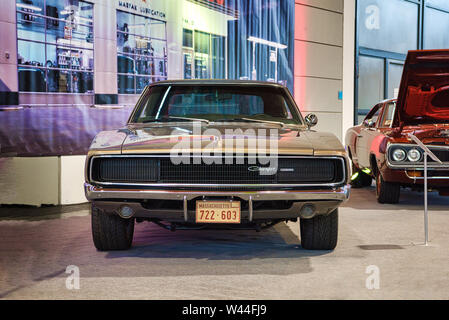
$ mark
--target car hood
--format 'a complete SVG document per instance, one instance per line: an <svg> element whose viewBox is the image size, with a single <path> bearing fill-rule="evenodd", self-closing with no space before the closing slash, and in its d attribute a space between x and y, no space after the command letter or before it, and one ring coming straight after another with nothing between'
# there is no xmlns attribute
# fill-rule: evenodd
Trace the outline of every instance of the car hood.
<svg viewBox="0 0 449 320"><path fill-rule="evenodd" d="M391 137L390 142L399 143L413 143L408 135L408 134L412 134L418 137L424 144L440 146L449 146L449 124L423 124L417 125L404 126L400 134L398 136L394 131L386 132L386 135Z"/></svg>
<svg viewBox="0 0 449 320"><path fill-rule="evenodd" d="M409 51L404 67L397 103L398 116L396 125L400 126L417 124L422 123L444 122L449 121L449 50L423 50L419 51Z"/></svg>
<svg viewBox="0 0 449 320"><path fill-rule="evenodd" d="M226 124L193 126L193 123L181 122L177 123L149 124L133 124L119 130L102 132L95 138L90 151L107 150L116 153L119 142L122 154L170 154L173 150L186 149L191 153L209 151L214 152L227 150L228 142L232 146L235 153L256 153L264 151L269 154L272 148L277 147L278 153L286 155L312 155L316 154L327 155L344 155L344 149L340 142L333 134L310 131L300 127L288 125L284 127L269 124L230 123ZM257 146L250 143L248 138L258 138ZM270 136L271 132L275 136Z"/></svg>

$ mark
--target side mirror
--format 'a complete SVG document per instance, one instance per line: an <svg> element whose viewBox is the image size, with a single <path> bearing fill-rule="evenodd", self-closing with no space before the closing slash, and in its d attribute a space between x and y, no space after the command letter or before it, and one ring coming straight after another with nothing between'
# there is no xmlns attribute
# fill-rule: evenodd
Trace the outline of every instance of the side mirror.
<svg viewBox="0 0 449 320"><path fill-rule="evenodd" d="M371 119L366 119L368 120L364 120L363 125L366 127L370 128L374 128L376 123Z"/></svg>
<svg viewBox="0 0 449 320"><path fill-rule="evenodd" d="M316 115L312 113L306 115L305 120L306 123L309 128L316 126L318 122L318 119Z"/></svg>

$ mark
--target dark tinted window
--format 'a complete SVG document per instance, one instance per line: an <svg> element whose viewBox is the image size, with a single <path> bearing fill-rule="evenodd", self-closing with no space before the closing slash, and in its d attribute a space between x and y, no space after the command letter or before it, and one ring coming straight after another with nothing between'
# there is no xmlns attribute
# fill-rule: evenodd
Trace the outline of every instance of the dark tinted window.
<svg viewBox="0 0 449 320"><path fill-rule="evenodd" d="M192 30L183 29L183 46L188 47L193 47L193 35Z"/></svg>
<svg viewBox="0 0 449 320"><path fill-rule="evenodd" d="M367 120L371 120L375 123L377 124L378 117L381 110L381 105L376 105L376 106L372 108L372 109L365 118L364 120L367 121Z"/></svg>
<svg viewBox="0 0 449 320"><path fill-rule="evenodd" d="M173 117L186 117L207 119L212 121L225 120L235 120L245 118L264 120L280 121L286 123L301 123L301 119L295 106L282 89L273 87L248 88L236 86L180 86L164 87L152 87L137 107L133 122L161 121Z"/></svg>

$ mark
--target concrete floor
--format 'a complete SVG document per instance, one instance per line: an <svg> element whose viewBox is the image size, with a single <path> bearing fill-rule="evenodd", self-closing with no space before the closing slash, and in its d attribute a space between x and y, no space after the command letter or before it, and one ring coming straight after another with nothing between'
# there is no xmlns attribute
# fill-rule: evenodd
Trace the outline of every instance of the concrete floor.
<svg viewBox="0 0 449 320"><path fill-rule="evenodd" d="M172 233L149 223L143 223L136 226L133 249L125 252L97 252L92 243L87 205L58 208L0 208L0 298L9 299L325 299L449 299L449 197L430 196L430 247L419 246L423 241L423 193L404 192L399 205L380 205L375 202L374 187L365 189L353 190L351 198L340 210L339 244L335 251L304 251L299 244L297 223L281 224L259 233L252 231L179 231ZM80 290L66 289L66 268L74 264L80 269ZM379 267L379 289L366 289L367 267L372 265Z"/></svg>

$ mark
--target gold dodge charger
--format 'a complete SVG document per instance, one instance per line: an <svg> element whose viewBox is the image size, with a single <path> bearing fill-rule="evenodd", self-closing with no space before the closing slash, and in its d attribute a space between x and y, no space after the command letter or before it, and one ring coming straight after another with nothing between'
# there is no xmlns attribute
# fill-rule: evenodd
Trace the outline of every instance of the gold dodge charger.
<svg viewBox="0 0 449 320"><path fill-rule="evenodd" d="M284 221L300 221L301 244L304 249L331 250L337 245L338 223L338 208L349 196L348 161L344 148L334 135L310 130L318 121L312 113L303 118L288 89L278 84L265 82L217 80L181 80L159 82L149 86L144 90L125 127L117 130L100 132L93 140L86 159L85 181L85 195L91 203L93 240L97 250L123 250L131 247L135 222L149 221L169 230L214 228L219 229L235 228L260 230Z"/></svg>

